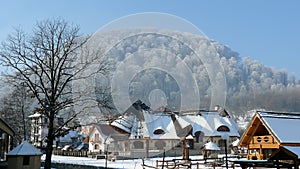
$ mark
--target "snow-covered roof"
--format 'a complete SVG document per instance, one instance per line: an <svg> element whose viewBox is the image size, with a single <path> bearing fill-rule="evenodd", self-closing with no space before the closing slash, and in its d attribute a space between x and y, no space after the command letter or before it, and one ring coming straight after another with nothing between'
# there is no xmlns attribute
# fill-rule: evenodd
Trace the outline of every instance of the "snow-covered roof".
<svg viewBox="0 0 300 169"><path fill-rule="evenodd" d="M211 141L210 141L204 145L204 150L219 151L220 149L216 144Z"/></svg>
<svg viewBox="0 0 300 169"><path fill-rule="evenodd" d="M29 118L33 118L42 116L43 115L39 113L35 113L33 114L28 116Z"/></svg>
<svg viewBox="0 0 300 169"><path fill-rule="evenodd" d="M206 119L202 116L198 114L199 115L193 115L181 116L181 118L182 118L190 124L192 125L193 129L193 134L194 136L196 132L200 131L204 133L206 135L211 135L212 132L213 134L213 130Z"/></svg>
<svg viewBox="0 0 300 169"><path fill-rule="evenodd" d="M236 140L231 143L231 144L233 147L237 147L239 145L240 139L236 139Z"/></svg>
<svg viewBox="0 0 300 169"><path fill-rule="evenodd" d="M265 112L258 112L261 118L264 122L271 130L275 137L282 143L300 143L300 135L295 133L299 133L300 119L300 113L296 114L297 113L285 113Z"/></svg>
<svg viewBox="0 0 300 169"><path fill-rule="evenodd" d="M60 142L72 142L72 138L77 138L78 137L78 133L76 131L72 130L71 130L67 133L69 134L67 134L62 137L60 137Z"/></svg>
<svg viewBox="0 0 300 169"><path fill-rule="evenodd" d="M192 127L193 134L194 136L197 131L203 132L205 136L221 136L224 132L216 130L221 126L226 126L229 130L227 134L232 137L239 137L238 127L234 120L229 116L223 116L218 113L220 112L207 112L183 114L167 113L163 112L161 113L157 112L153 113L149 111L143 110L139 113L143 115L142 121L132 115L133 116L126 115L122 116L110 124L116 127L125 131L131 135L131 138L135 138L138 136L149 137L152 139L180 139L184 133L182 132L186 132L186 136Z"/></svg>
<svg viewBox="0 0 300 169"><path fill-rule="evenodd" d="M152 139L180 139L177 135L175 127L170 116L166 115L155 115L148 113L144 112L145 114L145 127L147 127L147 129L148 133L144 133L144 134L149 136ZM157 130L161 130L165 133L161 134L157 134L153 133Z"/></svg>
<svg viewBox="0 0 300 169"><path fill-rule="evenodd" d="M32 145L26 141L23 142L23 143L16 147L11 151L7 153L7 156L17 156L21 155L26 156L33 156L42 155L42 153L36 148Z"/></svg>
<svg viewBox="0 0 300 169"><path fill-rule="evenodd" d="M78 136L78 135L77 131L71 130L70 130L68 134L69 134L71 138L77 138Z"/></svg>
<svg viewBox="0 0 300 169"><path fill-rule="evenodd" d="M76 150L81 150L84 146L84 142L83 142L74 149Z"/></svg>
<svg viewBox="0 0 300 169"><path fill-rule="evenodd" d="M131 132L131 128L133 127L134 123L134 116L125 115L123 116L122 116L118 119L112 122L111 125L119 128L120 129L121 129L126 132L129 133Z"/></svg>
<svg viewBox="0 0 300 169"><path fill-rule="evenodd" d="M229 128L229 132L226 133L230 136L235 136L239 137L240 136L238 132L238 127L234 120L230 117L228 116L222 117L224 116L220 116L218 112L201 112L200 114L198 113L191 114L179 116L187 122L192 125L193 129L193 133L195 136L195 133L199 131L203 132L205 136L221 136L223 133L216 130L221 126L225 126Z"/></svg>
<svg viewBox="0 0 300 169"><path fill-rule="evenodd" d="M222 136L222 135L224 132L217 131L218 128L222 126L225 126L229 128L229 132L226 133L230 136L234 136L238 137L240 136L238 132L238 127L237 125L231 117L227 116L224 117L219 115L219 112L205 112L207 113L202 113L202 115L205 119L211 128L212 129L212 133L207 133L206 137L207 136Z"/></svg>

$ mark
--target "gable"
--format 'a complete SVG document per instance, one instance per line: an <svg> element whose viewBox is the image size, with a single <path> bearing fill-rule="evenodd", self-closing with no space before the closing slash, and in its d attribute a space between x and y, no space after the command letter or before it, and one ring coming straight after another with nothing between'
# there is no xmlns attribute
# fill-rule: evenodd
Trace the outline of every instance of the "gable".
<svg viewBox="0 0 300 169"><path fill-rule="evenodd" d="M271 135L275 142L273 143L279 143L278 139L276 138L272 132L259 115L257 112L252 119L241 139L240 144L240 146L245 147L247 147L252 140L253 142L253 137L258 136L264 136ZM259 140L258 141L259 143Z"/></svg>
<svg viewBox="0 0 300 169"><path fill-rule="evenodd" d="M97 127L95 127L93 131L91 133L90 137L95 137L96 134L99 135L101 134Z"/></svg>

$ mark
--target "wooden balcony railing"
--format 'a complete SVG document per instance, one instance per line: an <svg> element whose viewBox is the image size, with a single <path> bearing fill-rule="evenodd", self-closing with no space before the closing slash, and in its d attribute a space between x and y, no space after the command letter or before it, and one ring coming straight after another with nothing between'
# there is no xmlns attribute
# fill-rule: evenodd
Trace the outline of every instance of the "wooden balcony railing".
<svg viewBox="0 0 300 169"><path fill-rule="evenodd" d="M273 144L275 143L274 138L270 135L266 135L262 136L254 136L252 140L252 144Z"/></svg>
<svg viewBox="0 0 300 169"><path fill-rule="evenodd" d="M278 149L280 145L281 144L277 143L275 139L270 135L264 135L262 136L253 136L251 141L249 145L248 144L248 149L261 149L259 148L266 149Z"/></svg>

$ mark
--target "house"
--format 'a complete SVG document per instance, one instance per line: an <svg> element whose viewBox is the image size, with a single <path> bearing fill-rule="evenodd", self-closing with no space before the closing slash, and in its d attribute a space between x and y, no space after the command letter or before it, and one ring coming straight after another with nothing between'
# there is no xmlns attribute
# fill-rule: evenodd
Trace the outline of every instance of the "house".
<svg viewBox="0 0 300 169"><path fill-rule="evenodd" d="M253 117L250 123L242 137L239 144L240 147L245 147L248 149L247 160L267 160L272 156L277 156L273 154L280 151L285 152L289 151L298 150L300 146L300 134L299 130L300 122L300 113L284 112L277 112L257 111ZM298 154L298 152L294 152L294 154ZM293 155L293 152L289 153Z"/></svg>
<svg viewBox="0 0 300 169"><path fill-rule="evenodd" d="M118 145L118 140L123 140L127 138L128 138L128 136L123 134L124 133L120 133L111 126L108 124L91 124L89 125L82 126L82 130L81 134L86 136L84 140L84 144L89 146L88 147L89 153L94 154L102 154L107 151L114 152L116 152L115 149ZM108 145L111 144L110 146ZM116 145L111 145L114 144Z"/></svg>
<svg viewBox="0 0 300 169"><path fill-rule="evenodd" d="M45 139L47 137L48 131L48 118L43 114L39 112L37 112L33 114L28 116L30 120L30 125L31 127L30 132L30 136L29 141L35 146L39 148L45 147L46 144ZM54 126L57 127L61 126L63 123L63 118L57 115L56 114L54 122ZM56 143L53 144L56 145Z"/></svg>
<svg viewBox="0 0 300 169"><path fill-rule="evenodd" d="M165 150L168 155L179 155L183 146L182 141L191 136L193 140L189 141L189 148L198 154L205 143L211 141L217 144L222 149L223 153L225 149L224 145L228 145L240 137L237 124L224 109L218 109L211 111L206 111L200 110L179 112L167 111L153 111L139 101L128 108L122 116L112 122L110 126L123 133L128 135L128 139L124 140L119 140L118 147L118 154L122 156L131 157L147 157L161 155ZM230 137L226 140L228 144L225 144L223 136L224 134Z"/></svg>
<svg viewBox="0 0 300 169"><path fill-rule="evenodd" d="M6 161L6 155L11 149L12 151L13 145L13 138L15 134L14 130L1 118L0 119L0 161Z"/></svg>

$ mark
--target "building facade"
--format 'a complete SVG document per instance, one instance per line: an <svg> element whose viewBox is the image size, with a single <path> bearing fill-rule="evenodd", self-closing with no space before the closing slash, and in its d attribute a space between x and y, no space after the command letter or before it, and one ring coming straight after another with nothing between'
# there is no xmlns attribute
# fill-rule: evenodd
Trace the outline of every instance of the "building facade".
<svg viewBox="0 0 300 169"><path fill-rule="evenodd" d="M46 145L45 139L46 139L48 132L48 118L44 115L40 113L35 113L29 116L28 116L30 120L30 135L29 140L31 144L39 148L45 147ZM63 118L56 116L54 122L54 126L57 127L61 126L63 123ZM56 143L53 144L56 145Z"/></svg>

